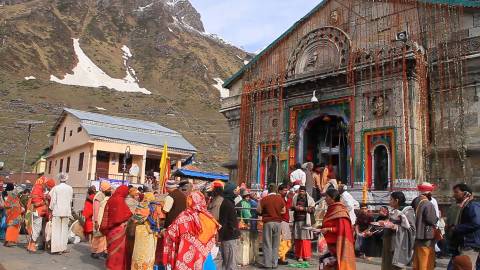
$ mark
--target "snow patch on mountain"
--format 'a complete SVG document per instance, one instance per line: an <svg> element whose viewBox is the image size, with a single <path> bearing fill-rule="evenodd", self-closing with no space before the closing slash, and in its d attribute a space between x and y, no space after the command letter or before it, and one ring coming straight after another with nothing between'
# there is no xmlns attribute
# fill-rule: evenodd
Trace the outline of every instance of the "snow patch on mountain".
<svg viewBox="0 0 480 270"><path fill-rule="evenodd" d="M229 97L229 89L223 88L224 81L220 78L214 78L214 79L216 82L217 83L212 85L219 91L221 99Z"/></svg>
<svg viewBox="0 0 480 270"><path fill-rule="evenodd" d="M178 27L182 29L188 30L188 31L196 33L211 39L222 44L231 46L236 47L232 42L227 41L216 34L208 33L210 32L204 31L202 32L198 30L184 22L180 20L174 16L172 16L173 20L174 20L173 24Z"/></svg>
<svg viewBox="0 0 480 270"><path fill-rule="evenodd" d="M62 84L89 87L105 87L123 92L138 92L146 94L151 94L151 92L144 88L140 87L136 78L135 70L129 65L129 59L133 56L129 48L125 45L122 47L124 63L127 70L126 76L122 79L112 78L97 66L84 52L79 45L79 39L73 39L74 50L78 60L77 64L72 71L72 74L66 74L64 78L61 79L53 75L50 76L50 81L56 82Z"/></svg>
<svg viewBox="0 0 480 270"><path fill-rule="evenodd" d="M33 76L28 76L23 78L28 81L29 80L34 80L37 78Z"/></svg>
<svg viewBox="0 0 480 270"><path fill-rule="evenodd" d="M142 12L151 7L154 5L154 2L151 3L145 6L138 7L135 11L137 11Z"/></svg>

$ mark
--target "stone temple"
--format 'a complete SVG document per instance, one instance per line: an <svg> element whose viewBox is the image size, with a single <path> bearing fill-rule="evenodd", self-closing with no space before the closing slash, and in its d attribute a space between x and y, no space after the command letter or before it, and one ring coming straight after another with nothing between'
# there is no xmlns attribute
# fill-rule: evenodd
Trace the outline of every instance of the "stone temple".
<svg viewBox="0 0 480 270"><path fill-rule="evenodd" d="M480 55L480 2L464 0L387 0L383 1L363 0L348 0L342 1L324 0L224 83L224 87L230 89L230 96L223 99L221 111L228 120L233 134L231 142L231 161L224 166L230 168L231 177L252 187L264 186L269 182L279 183L287 181L289 172L296 163L312 162L332 165L338 180L350 186L357 198L365 186L369 190L369 201L377 202L385 199L392 190L410 190L423 181L434 183L447 195L453 183L466 182L480 190L480 129L479 125Z"/></svg>

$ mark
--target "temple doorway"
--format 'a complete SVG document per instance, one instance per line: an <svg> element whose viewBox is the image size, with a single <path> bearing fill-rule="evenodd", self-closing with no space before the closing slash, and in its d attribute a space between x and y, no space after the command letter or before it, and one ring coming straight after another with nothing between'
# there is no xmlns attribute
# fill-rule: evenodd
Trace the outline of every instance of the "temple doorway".
<svg viewBox="0 0 480 270"><path fill-rule="evenodd" d="M303 138L304 142L303 144L304 162L312 162L315 164L319 164L332 165L337 179L343 183L349 183L348 160L348 150L347 125L342 117L334 115L325 114L310 121L305 129Z"/></svg>
<svg viewBox="0 0 480 270"><path fill-rule="evenodd" d="M374 190L387 190L389 183L389 163L388 165L389 157L388 148L384 145L379 145L374 148L373 154L373 158L374 164L373 162L374 184Z"/></svg>

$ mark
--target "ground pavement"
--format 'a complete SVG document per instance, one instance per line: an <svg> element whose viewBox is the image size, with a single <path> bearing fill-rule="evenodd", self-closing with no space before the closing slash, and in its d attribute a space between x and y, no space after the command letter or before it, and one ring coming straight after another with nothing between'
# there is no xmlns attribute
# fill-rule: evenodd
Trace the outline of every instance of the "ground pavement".
<svg viewBox="0 0 480 270"><path fill-rule="evenodd" d="M87 270L94 270L105 269L104 264L105 261L101 259L100 260L94 259L90 257L89 246L85 243L74 245L69 245L70 253L61 255L51 255L47 253L39 254L29 254L23 246L11 248L0 246L0 270L22 270L26 269L45 270L68 270L72 269ZM357 270L380 270L380 266L378 264L379 260L377 259L372 262L366 263L359 260L357 264ZM243 269L258 269L251 266L240 268ZM310 269L318 269L318 264L314 264ZM288 267L281 267L278 269L293 269ZM446 269L442 264L443 267L440 267L436 269Z"/></svg>

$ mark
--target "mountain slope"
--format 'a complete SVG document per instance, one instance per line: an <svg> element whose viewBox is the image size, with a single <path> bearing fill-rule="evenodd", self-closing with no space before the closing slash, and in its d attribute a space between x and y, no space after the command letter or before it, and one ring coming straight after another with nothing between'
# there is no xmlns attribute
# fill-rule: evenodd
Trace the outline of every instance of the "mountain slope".
<svg viewBox="0 0 480 270"><path fill-rule="evenodd" d="M16 124L17 120L29 119L44 120L45 124L34 128L31 147L26 159L30 164L42 149L48 145L48 134L63 106L85 110L106 109L102 113L155 121L180 132L199 149L200 166L211 169L218 169L227 158L229 133L226 121L218 111L220 104L220 94L216 87L219 78L225 79L243 65L243 59L250 57L246 53L206 33L198 13L187 0L16 0L14 4L0 7L0 89L0 160L6 160L7 169L20 170L23 153L23 145L26 138L26 127ZM118 82L130 75L130 81L147 90L152 94L120 92L109 84L102 87L75 86L58 83L78 74L80 59L78 52L74 48L74 40L78 39L80 48L88 59L105 75L100 78L110 78ZM50 78L57 78L55 83Z"/></svg>

